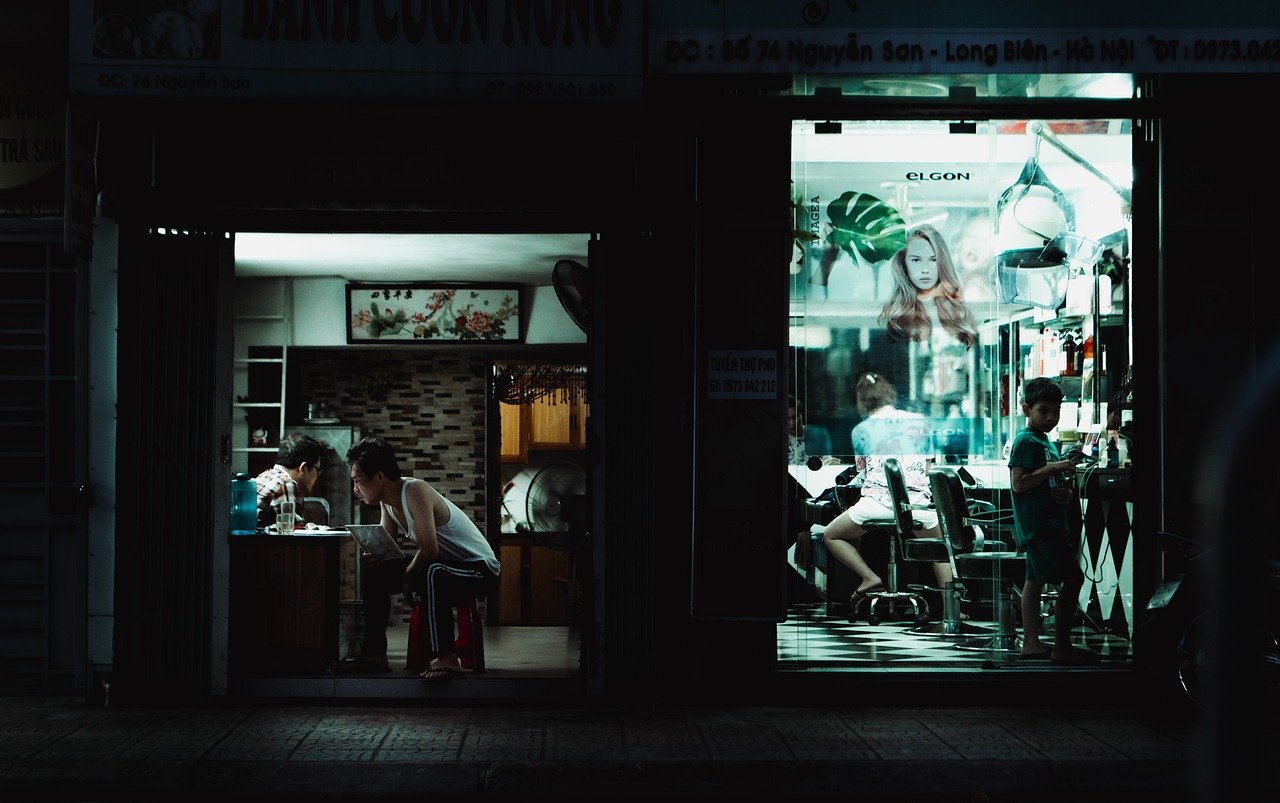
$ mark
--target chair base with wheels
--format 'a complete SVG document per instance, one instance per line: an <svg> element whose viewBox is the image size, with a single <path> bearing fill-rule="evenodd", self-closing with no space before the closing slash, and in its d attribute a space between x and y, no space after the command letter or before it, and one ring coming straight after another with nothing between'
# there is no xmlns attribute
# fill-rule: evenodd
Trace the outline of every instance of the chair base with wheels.
<svg viewBox="0 0 1280 803"><path fill-rule="evenodd" d="M1025 555L1005 549L1002 541L987 542L982 526L1002 532L1010 527L1008 516L983 503L970 504L956 470L947 466L930 468L929 481L954 576L959 583L973 583L989 592L992 603L992 620L987 631L981 635L954 644L959 649L992 652L1020 652L1020 643L1015 624L1018 597L1013 591L1025 576Z"/></svg>
<svg viewBox="0 0 1280 803"><path fill-rule="evenodd" d="M849 621L856 620L858 612L866 602L866 620L869 625L878 625L883 619L877 611L877 606L882 603L886 603L885 617L893 617L895 609L900 605L904 611L910 607L913 622L920 626L929 621L929 609L927 601L917 593L906 591L885 591L866 592L853 607L850 612Z"/></svg>
<svg viewBox="0 0 1280 803"><path fill-rule="evenodd" d="M910 610L914 626L925 626L929 620L929 605L922 595L914 591L899 591L897 577L897 523L891 520L867 521L863 526L868 534L875 530L888 530L889 550L885 589L864 592L849 611L849 621L855 621L865 605L867 623L874 626L894 615L895 610Z"/></svg>
<svg viewBox="0 0 1280 803"><path fill-rule="evenodd" d="M1022 641L1016 630L1016 612L1018 605L1018 595L1012 593L1003 601L997 600L993 602L993 615L992 630L985 636L967 640L954 645L957 649L986 652L1020 652Z"/></svg>
<svg viewBox="0 0 1280 803"><path fill-rule="evenodd" d="M909 585L911 589L941 593L943 605L943 613L940 621L906 629L904 632L913 635L924 635L946 637L965 637L989 634L991 629L961 620L960 602L970 600L965 595L965 588L962 582L952 580L940 589L925 585Z"/></svg>

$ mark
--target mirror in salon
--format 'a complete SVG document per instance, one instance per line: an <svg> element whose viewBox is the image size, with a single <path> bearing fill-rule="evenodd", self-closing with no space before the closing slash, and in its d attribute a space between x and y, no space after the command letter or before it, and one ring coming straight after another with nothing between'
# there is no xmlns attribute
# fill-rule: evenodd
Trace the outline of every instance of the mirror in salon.
<svg viewBox="0 0 1280 803"><path fill-rule="evenodd" d="M869 371L885 375L896 387L899 408L925 417L938 462L975 467L1004 465L1003 447L1023 424L1017 390L1031 376L1055 376L1065 392L1064 419L1071 418L1078 433L1103 425L1112 379L1126 371L1131 351L1127 320L1130 225L1127 188L1133 180L1128 120L980 121L968 131L954 131L947 121L850 121L818 127L811 121L794 122L792 160L796 240L792 263L790 304L794 389L809 422L829 432L835 457L852 463L851 429L861 420L853 397L858 378Z"/></svg>

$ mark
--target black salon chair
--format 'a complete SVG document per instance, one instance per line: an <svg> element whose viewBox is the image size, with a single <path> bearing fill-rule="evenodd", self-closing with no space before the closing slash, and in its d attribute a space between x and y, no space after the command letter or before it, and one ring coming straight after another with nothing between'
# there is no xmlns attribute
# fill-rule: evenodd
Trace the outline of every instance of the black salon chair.
<svg viewBox="0 0 1280 803"><path fill-rule="evenodd" d="M955 579L963 591L966 582L982 585L989 590L992 610L992 620L988 634L958 642L955 646L960 649L997 652L1019 652L1020 645L1015 628L1014 589L1023 582L1025 575L1025 556L1009 548L1013 542L1011 513L998 511L994 506L979 500L969 500L956 470L948 466L937 466L928 471L932 496ZM1001 536L1001 540L988 542L983 527Z"/></svg>
<svg viewBox="0 0 1280 803"><path fill-rule="evenodd" d="M965 599L963 584L954 579L942 588L925 583L908 585L909 590L917 593L926 591L940 594L942 602L942 615L939 623L919 622L905 632L916 635L933 635L947 637L977 636L988 632L986 628L964 622L960 618L960 602ZM928 565L926 571L931 574L935 563L951 563L953 578L956 577L954 562L944 537L917 537L913 531L922 527L918 521L905 521L900 514L895 530L901 549L902 559L906 562ZM900 465L896 460L888 460L885 467L887 482L896 511L909 511L913 509Z"/></svg>
<svg viewBox="0 0 1280 803"><path fill-rule="evenodd" d="M901 591L898 586L898 553L906 555L907 549L921 550L920 546L912 546L910 541L939 541L943 539L918 539L914 537L914 531L921 528L921 524L913 515L900 465L894 457L884 460L884 468L894 510L894 519L884 522L867 522L864 526L869 532L873 529L890 528L889 546L885 590L866 593L850 613L850 620L854 619L863 605L867 605L867 622L875 626L883 619L877 609L883 604L886 616L891 616L896 608L911 608L913 624L917 627L923 627L929 622L929 605L922 595L913 590Z"/></svg>

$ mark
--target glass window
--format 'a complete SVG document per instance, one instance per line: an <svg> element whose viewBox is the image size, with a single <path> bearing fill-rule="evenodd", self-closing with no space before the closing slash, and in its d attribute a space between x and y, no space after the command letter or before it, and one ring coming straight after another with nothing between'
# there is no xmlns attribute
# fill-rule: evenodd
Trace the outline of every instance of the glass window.
<svg viewBox="0 0 1280 803"><path fill-rule="evenodd" d="M795 236L790 269L791 381L806 448L790 460L789 471L810 496L836 499L836 510L863 496L885 495L882 460L891 454L867 434L887 416L909 419L911 449L897 449L912 502L924 537L943 537L927 520L938 513L928 470L946 466L961 481L967 506L990 508L998 520L1012 513L1007 450L1026 421L1018 402L1026 380L1049 376L1062 392L1061 418L1047 436L1063 454L1079 448L1086 458L1074 476L1069 526L1082 543L1076 557L1086 576L1074 642L1127 663L1133 618L1127 529L1087 512L1099 472L1122 470L1117 452L1108 453L1108 403L1127 371L1131 350L1127 316L1132 210L1131 123L1120 119L998 120L956 126L946 121L797 121L793 124L792 197ZM930 612L925 624L913 609L880 604L879 615L868 617L866 600L853 625L847 619L853 592L866 583L816 537L791 553L798 587L787 623L779 626L779 657L813 666L900 661L928 667L976 667L988 659L1016 661L1024 623L1006 601L1023 583L1017 560L1004 564L1000 578L960 577L968 601L959 603L941 590L952 576L950 555L936 568L895 540L898 591L917 584ZM881 586L889 585L888 550L868 534L859 545ZM982 534L1016 552L1012 532L992 524ZM1040 630L1051 642L1053 586L1047 588ZM903 627L920 632L918 647L903 646ZM858 493L836 487L851 476ZM877 640L877 633L896 640L892 650Z"/></svg>

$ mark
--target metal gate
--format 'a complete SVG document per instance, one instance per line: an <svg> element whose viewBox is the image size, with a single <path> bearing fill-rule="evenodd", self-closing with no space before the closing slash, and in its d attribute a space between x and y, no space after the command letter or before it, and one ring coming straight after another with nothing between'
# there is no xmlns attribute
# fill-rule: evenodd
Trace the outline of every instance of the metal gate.
<svg viewBox="0 0 1280 803"><path fill-rule="evenodd" d="M121 224L119 254L118 431L115 558L113 693L124 699L192 698L209 694L216 682L215 658L223 652L225 621L223 609L225 556L214 533L225 534L228 485L224 463L229 460L229 399L225 398L225 379L230 376L230 320L228 304L234 245L229 233Z"/></svg>
<svg viewBox="0 0 1280 803"><path fill-rule="evenodd" d="M83 694L86 686L86 508L87 503L86 376L87 267L63 251L61 226L49 231L10 233L0 235L0 693L67 695Z"/></svg>

